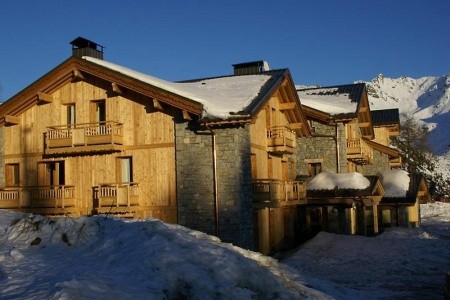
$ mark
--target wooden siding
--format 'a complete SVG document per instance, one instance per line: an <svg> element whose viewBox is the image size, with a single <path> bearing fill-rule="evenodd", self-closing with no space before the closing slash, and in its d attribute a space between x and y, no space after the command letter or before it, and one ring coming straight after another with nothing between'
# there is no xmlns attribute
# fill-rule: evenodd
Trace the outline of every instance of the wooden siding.
<svg viewBox="0 0 450 300"><path fill-rule="evenodd" d="M289 168L283 167L283 163L293 163L288 160L289 155L282 155L292 153L295 151L295 147L289 147L289 151L282 151L278 153L272 153L269 145L271 141L269 140L267 132L271 128L287 128L289 124L285 114L279 109L281 96L277 91L264 107L257 115L254 122L250 127L251 145L252 149L251 150L254 157L252 161L253 176L252 180L262 179L292 180L296 178L287 174Z"/></svg>
<svg viewBox="0 0 450 300"><path fill-rule="evenodd" d="M159 111L153 109L151 99L137 94L130 93L124 97L111 93L109 84L101 80L90 77L88 82L80 81L65 84L51 94L53 102L33 106L18 116L20 121L18 125L5 127L5 164L18 163L20 167L20 187L39 186L38 163L64 162L64 184L74 186L76 208L83 214L90 213L94 208L94 188L105 183L120 183L121 179L118 171L119 157L130 157L132 161L132 178L139 186L139 207L132 211L133 216L145 217L150 216L165 218L166 221L176 222L175 161L173 110ZM50 156L44 156L44 134L49 126L67 125L67 105L76 104L76 124L96 122L95 101L105 101L106 117L107 122L117 122L122 124L122 139L120 149L114 152L79 153L75 151L62 154L54 153Z"/></svg>

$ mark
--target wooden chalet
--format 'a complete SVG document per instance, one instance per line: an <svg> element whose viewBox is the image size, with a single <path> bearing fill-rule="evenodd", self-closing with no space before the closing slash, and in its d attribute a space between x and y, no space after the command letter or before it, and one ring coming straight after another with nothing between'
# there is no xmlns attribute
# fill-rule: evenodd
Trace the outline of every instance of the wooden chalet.
<svg viewBox="0 0 450 300"><path fill-rule="evenodd" d="M212 234L247 249L255 249L265 254L272 253L295 244L304 237L305 228L336 228L336 232L368 234L378 232L378 207L384 194L382 185L375 177L367 176L371 186L358 191L323 191L307 192L306 180L324 171L342 173L360 171L365 175L374 175L373 170L395 167L400 163L398 152L388 146L388 138L398 133L398 122L386 111L379 113L370 111L365 84L358 84L296 91L289 69L270 70L265 60L233 65L234 75L171 82L138 72L104 60L103 46L80 37L71 42L73 55L0 106L0 137L3 137L0 176L0 208L4 208L53 216L107 214L136 218L155 218ZM394 206L385 202L386 209ZM375 164L379 160L385 164Z"/></svg>
<svg viewBox="0 0 450 300"><path fill-rule="evenodd" d="M103 46L80 37L71 42L73 55L0 106L0 132L3 136L3 166L5 171L0 192L0 208L5 208L53 216L72 215L109 214L137 218L154 217L170 223L176 223L212 234L243 247L269 253L295 240L296 206L305 202L306 190L304 181L296 181L296 168L297 138L311 135L288 69L269 70L267 63L260 61L234 65L234 75L177 82L169 82L103 60Z"/></svg>
<svg viewBox="0 0 450 300"><path fill-rule="evenodd" d="M400 123L399 112L398 108L394 108L396 109L371 110L371 116L374 129L375 136L373 140L365 140L373 149L385 154L389 157L389 168L400 168L402 164L402 157L400 153L397 149L390 147L390 142L391 138L399 135L400 131Z"/></svg>
<svg viewBox="0 0 450 300"><path fill-rule="evenodd" d="M202 105L192 100L113 69L103 59L103 48L97 44L82 38L77 38L72 43L73 55L0 106L0 123L4 138L4 166L5 170L4 187L0 192L0 207L51 215L72 215L77 216L95 213L109 213L138 218L154 217L173 223L177 221L174 124L174 118L196 116L202 114Z"/></svg>
<svg viewBox="0 0 450 300"><path fill-rule="evenodd" d="M247 106L225 118L210 116L203 118L202 123L214 133L217 140L212 142L217 153L217 169L212 177L217 178L219 187L214 202L223 207L223 203L234 199L229 197L231 190L221 189L219 185L228 185L226 178L237 176L242 179L239 185L240 194L246 193L246 178L249 178L250 196L253 205L247 211L253 211L251 228L254 239L254 248L265 254L279 250L290 244L295 243L297 238L295 225L298 221L297 206L306 202L306 188L304 180L296 180L296 168L297 138L310 135L308 124L302 110L289 70L285 69L277 70L268 70L267 62L261 61L233 65L235 74L229 77L184 81L190 83L202 82L208 85L210 80L226 81L237 77L264 76L268 78L266 83L262 86L260 91L249 101ZM233 154L232 159L236 171L230 172L229 165L227 170L220 168L222 162L228 158L226 153L219 154L220 149L229 148L231 144L221 145L220 138L224 139L228 136L235 145L231 148L236 153L241 152L240 157ZM182 222L192 228L201 228L202 225L191 219ZM225 212L213 217L220 222L225 218ZM241 135L245 135L245 140L241 140ZM225 240L225 235L218 233ZM223 227L216 224L216 228ZM242 172L247 173L243 177Z"/></svg>
<svg viewBox="0 0 450 300"><path fill-rule="evenodd" d="M400 133L399 109L370 110L366 88L364 83L357 84L297 90L302 102L302 106L311 128L312 136L303 138L299 141L298 164L298 173L305 177L313 177L323 171L340 173L357 172L375 180L381 172L400 167L402 162L400 152L390 146L390 139ZM351 210L357 203L337 206L337 200L345 194L349 195L348 203L352 197L366 197L365 192L359 190L349 191L344 189L335 196L335 191L324 192L316 191L308 192L305 216L308 229L303 231L310 232L314 222L310 224L313 217L321 216L321 225L313 225L323 229L354 234L370 234L375 233L386 224L387 220L398 219L399 212L408 212L408 222L397 222L398 226L418 222L418 208L410 203L411 197L398 199L394 210L392 206L380 205L395 201L388 197L381 199L382 193L377 192L378 201L370 208ZM338 212L340 223L337 230L332 228L327 224L328 214L333 211ZM345 224L353 224L342 229L342 220L347 220ZM372 217L367 219L368 210L372 211ZM354 212L357 217L352 217L350 212ZM380 191L383 184L378 182L376 186L381 186ZM360 221L355 223L355 218Z"/></svg>
<svg viewBox="0 0 450 300"><path fill-rule="evenodd" d="M334 138L334 143L333 148L335 149L334 158L331 157L327 158L328 163L324 163L324 169L337 172L357 172L357 166L371 164L373 160L373 149L365 142L374 138L374 132L366 88L364 83L337 86L303 89L298 90L298 94L302 103L305 114L313 130L312 138L312 143L322 142L319 138ZM318 152L315 157L311 157L299 158L309 163L313 164L324 160L322 153ZM333 165L329 162L333 160Z"/></svg>

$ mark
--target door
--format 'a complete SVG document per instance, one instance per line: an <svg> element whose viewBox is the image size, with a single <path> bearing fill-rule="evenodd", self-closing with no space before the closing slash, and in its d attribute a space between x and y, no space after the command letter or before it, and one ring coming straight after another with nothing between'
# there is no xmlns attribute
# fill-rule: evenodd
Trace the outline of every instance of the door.
<svg viewBox="0 0 450 300"><path fill-rule="evenodd" d="M131 157L119 157L117 163L118 168L116 178L117 176L117 199L118 205L130 205L130 201L129 197L131 196L130 191L130 185L133 181L132 161Z"/></svg>

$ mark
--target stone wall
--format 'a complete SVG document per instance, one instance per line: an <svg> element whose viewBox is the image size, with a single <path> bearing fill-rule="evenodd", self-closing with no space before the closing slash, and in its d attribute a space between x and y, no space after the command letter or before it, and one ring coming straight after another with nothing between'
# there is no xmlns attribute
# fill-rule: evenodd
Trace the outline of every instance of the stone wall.
<svg viewBox="0 0 450 300"><path fill-rule="evenodd" d="M187 128L187 123L180 123L175 125L176 159L177 194L178 214L178 223L184 226L210 234L215 234L215 222L213 196L214 192L211 143L212 139L210 133L198 134Z"/></svg>
<svg viewBox="0 0 450 300"><path fill-rule="evenodd" d="M357 168L357 172L358 172L364 175L377 175L379 172L390 169L389 162L389 156L381 152L377 151L374 150L372 163L367 165L358 165Z"/></svg>
<svg viewBox="0 0 450 300"><path fill-rule="evenodd" d="M217 172L217 189L219 208L219 236L223 241L232 243L244 248L253 249L253 214L251 176L250 139L248 126L214 129L216 140ZM176 127L176 157L177 179L178 223L187 227L210 234L215 234L214 195L213 168L212 141L211 133L207 130L199 130L195 128L188 128L187 123L178 123Z"/></svg>
<svg viewBox="0 0 450 300"><path fill-rule="evenodd" d="M337 156L336 151L336 127L322 124L317 122L312 122L312 126L314 129L313 137L305 137L297 139L298 150L297 155L297 175L308 175L308 162L322 162L322 171L338 171L337 164L337 160L339 155L339 168L340 172L346 172L346 149L345 128L343 124L338 124L337 130L339 153Z"/></svg>

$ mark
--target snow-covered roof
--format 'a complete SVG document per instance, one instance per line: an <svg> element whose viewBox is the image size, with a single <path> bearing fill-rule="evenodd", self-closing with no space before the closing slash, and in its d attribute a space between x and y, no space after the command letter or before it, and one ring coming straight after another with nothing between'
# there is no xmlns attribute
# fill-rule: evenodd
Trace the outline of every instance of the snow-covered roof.
<svg viewBox="0 0 450 300"><path fill-rule="evenodd" d="M353 84L349 85L305 89L301 89L297 91L302 104L315 109L321 111L334 115L355 113L357 110L364 84Z"/></svg>
<svg viewBox="0 0 450 300"><path fill-rule="evenodd" d="M193 82L171 82L130 69L107 61L85 56L83 59L109 69L120 73L132 78L167 91L192 100L201 103L204 109L204 117L224 119L232 118L237 113L244 111L258 96L263 87L272 76L265 74L234 76L206 79Z"/></svg>
<svg viewBox="0 0 450 300"><path fill-rule="evenodd" d="M326 190L343 189L362 190L368 188L370 185L370 181L365 177L361 174L357 172L345 173L326 172L322 172L317 175L310 181L307 184L307 190Z"/></svg>
<svg viewBox="0 0 450 300"><path fill-rule="evenodd" d="M410 182L410 178L408 174L405 170L394 169L392 170L386 170L381 173L381 177L382 183L385 189L385 197L394 198L401 198L406 197L409 187Z"/></svg>

